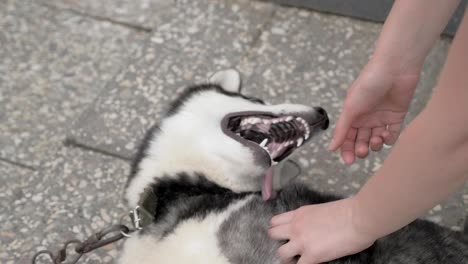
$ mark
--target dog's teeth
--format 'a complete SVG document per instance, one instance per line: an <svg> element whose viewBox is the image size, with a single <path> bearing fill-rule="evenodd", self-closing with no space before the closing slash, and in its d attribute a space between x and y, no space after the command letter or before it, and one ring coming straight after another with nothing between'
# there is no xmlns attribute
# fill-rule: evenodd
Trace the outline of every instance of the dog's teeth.
<svg viewBox="0 0 468 264"><path fill-rule="evenodd" d="M310 135L309 131L307 131L305 135L305 140L307 140L308 139Z"/></svg>
<svg viewBox="0 0 468 264"><path fill-rule="evenodd" d="M277 161L273 161L272 164L273 165L277 165L279 163Z"/></svg>
<svg viewBox="0 0 468 264"><path fill-rule="evenodd" d="M252 122L251 120L252 124L256 124L261 122L262 120L259 118L256 117L252 118Z"/></svg>
<svg viewBox="0 0 468 264"><path fill-rule="evenodd" d="M303 143L304 142L303 138L299 137L301 138L298 138L297 143L297 147L300 147Z"/></svg>
<svg viewBox="0 0 468 264"><path fill-rule="evenodd" d="M260 146L265 147L268 142L268 140L266 137L260 144Z"/></svg>
<svg viewBox="0 0 468 264"><path fill-rule="evenodd" d="M284 120L288 122L294 119L293 118L292 116L288 116L288 117Z"/></svg>

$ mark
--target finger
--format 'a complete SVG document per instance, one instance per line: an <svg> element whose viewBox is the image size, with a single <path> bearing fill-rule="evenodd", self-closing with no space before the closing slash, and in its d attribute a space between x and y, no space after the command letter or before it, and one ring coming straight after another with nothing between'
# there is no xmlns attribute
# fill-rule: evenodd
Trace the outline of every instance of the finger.
<svg viewBox="0 0 468 264"><path fill-rule="evenodd" d="M402 127L402 123L397 123L399 124L393 124L388 126L387 128L387 132L389 132L384 139L385 144L389 145L393 145L397 140L399 136Z"/></svg>
<svg viewBox="0 0 468 264"><path fill-rule="evenodd" d="M382 137L385 143L386 138L389 138L391 134L390 133L389 131L385 130L386 131L382 132Z"/></svg>
<svg viewBox="0 0 468 264"><path fill-rule="evenodd" d="M283 224L285 225L281 225L273 227L268 230L268 234L271 239L278 240L286 240L290 239L291 235L290 230L290 225L288 224Z"/></svg>
<svg viewBox="0 0 468 264"><path fill-rule="evenodd" d="M385 127L381 126L383 127L377 127L372 129L372 131L370 143L370 147L372 151L380 151L383 145L383 132L385 132Z"/></svg>
<svg viewBox="0 0 468 264"><path fill-rule="evenodd" d="M272 227L289 223L294 217L295 213L295 211L290 211L273 217L270 221L270 226Z"/></svg>
<svg viewBox="0 0 468 264"><path fill-rule="evenodd" d="M354 163L355 157L355 144L357 132L357 128L350 128L348 132L347 136L341 147L341 155L345 163L350 164Z"/></svg>
<svg viewBox="0 0 468 264"><path fill-rule="evenodd" d="M364 158L368 155L369 151L369 143L372 130L369 128L360 128L357 133L355 147L355 152L356 156L360 158Z"/></svg>
<svg viewBox="0 0 468 264"><path fill-rule="evenodd" d="M377 152L381 150L383 146L383 141L382 137L378 136L374 136L376 137L371 137L370 144L370 149L373 151Z"/></svg>
<svg viewBox="0 0 468 264"><path fill-rule="evenodd" d="M300 254L300 246L294 242L290 241L282 246L277 250L277 254L281 261L281 263L294 263L294 258L298 255Z"/></svg>
<svg viewBox="0 0 468 264"><path fill-rule="evenodd" d="M342 114L340 116L337 122L336 127L334 131L333 137L330 143L329 148L330 151L336 151L344 142L349 131L351 127L351 124L354 118L354 113L353 115L351 111L348 111L346 105L343 108Z"/></svg>

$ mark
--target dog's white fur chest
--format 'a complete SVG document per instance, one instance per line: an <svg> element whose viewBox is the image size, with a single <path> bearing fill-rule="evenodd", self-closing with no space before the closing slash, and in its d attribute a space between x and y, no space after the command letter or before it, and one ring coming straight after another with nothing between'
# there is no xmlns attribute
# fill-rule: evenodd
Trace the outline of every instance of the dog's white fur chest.
<svg viewBox="0 0 468 264"><path fill-rule="evenodd" d="M228 219L231 214L241 208L252 199L251 195L239 201L232 204L222 212L215 213L211 213L202 219L198 218L192 218L180 223L174 231L160 240L156 239L150 232L146 235L133 236L126 241L119 264L132 264L136 263L143 264L177 263L210 264L230 264L229 260L225 257L219 246L217 235L219 229L222 223Z"/></svg>

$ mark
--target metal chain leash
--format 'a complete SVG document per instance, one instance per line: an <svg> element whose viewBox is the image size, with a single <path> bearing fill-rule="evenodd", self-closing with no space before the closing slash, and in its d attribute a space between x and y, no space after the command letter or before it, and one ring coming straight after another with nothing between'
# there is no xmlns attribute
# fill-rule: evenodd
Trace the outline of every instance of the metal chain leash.
<svg viewBox="0 0 468 264"><path fill-rule="evenodd" d="M120 219L119 224L113 225L102 230L94 234L84 241L82 242L78 240L70 240L64 243L61 249L55 254L50 250L41 250L34 255L32 259L32 264L36 264L38 258L43 255L48 255L53 264L64 264L67 259L67 251L71 245L75 245L74 250L75 258L65 264L76 264L83 255L94 250L115 242L124 238L130 237L130 233L141 230L146 226L153 222L157 203L157 199L153 192L152 188L149 187L144 189L137 206L127 214L124 214ZM134 228L132 229L121 223L126 215L128 215ZM112 237L111 234L115 234Z"/></svg>
<svg viewBox="0 0 468 264"><path fill-rule="evenodd" d="M74 252L76 255L73 259L66 263L69 264L73 264L77 263L80 258L85 254L94 250L115 242L123 238L128 237L130 233L135 231L135 229L131 229L126 226L122 224L118 224L106 228L94 234L82 242L78 240L70 240L64 243L62 248L58 250L56 254L49 250L43 250L38 252L33 256L32 260L32 264L36 264L38 257L44 255L48 255L53 264L63 264L69 257L67 254L67 250L71 250L70 247L74 245Z"/></svg>
<svg viewBox="0 0 468 264"><path fill-rule="evenodd" d="M46 254L49 257L53 264L65 264L66 259L70 259L67 254L67 250L71 250L70 246L75 245L73 254L77 255L66 264L76 264L83 255L94 250L115 242L124 238L130 237L130 233L143 229L142 224L146 224L151 223L152 217L144 214L144 213L148 214L144 209L137 206L132 210L130 211L129 216L134 227L135 228L131 229L122 223L123 219L126 214L121 217L119 224L113 225L102 230L92 235L82 242L76 239L67 241L63 244L62 248L58 250L55 255L51 250L41 250L34 255L32 259L32 264L36 264L39 257Z"/></svg>

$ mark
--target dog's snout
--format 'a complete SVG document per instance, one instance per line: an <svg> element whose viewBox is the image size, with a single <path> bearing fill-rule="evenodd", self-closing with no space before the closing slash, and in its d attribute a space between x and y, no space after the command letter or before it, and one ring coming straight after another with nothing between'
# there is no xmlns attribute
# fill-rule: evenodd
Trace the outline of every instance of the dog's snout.
<svg viewBox="0 0 468 264"><path fill-rule="evenodd" d="M314 108L319 115L319 119L322 120L321 123L321 127L324 131L325 130L328 128L329 124L329 120L327 112L321 107L316 107Z"/></svg>

